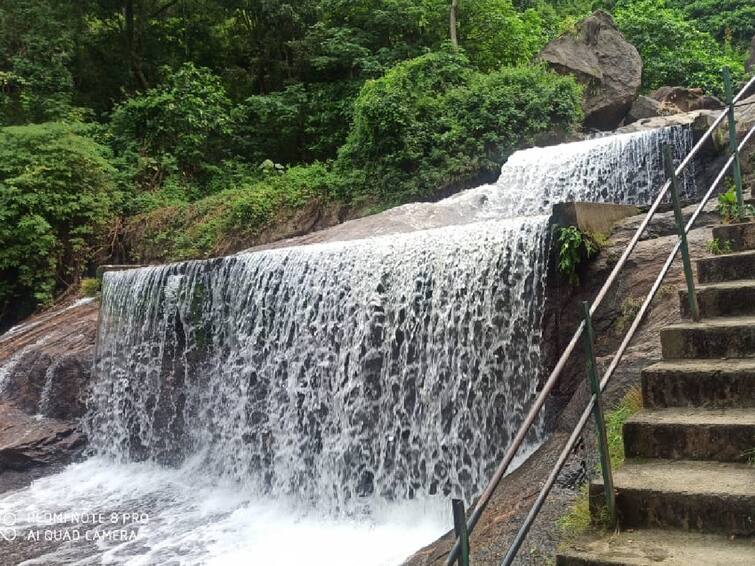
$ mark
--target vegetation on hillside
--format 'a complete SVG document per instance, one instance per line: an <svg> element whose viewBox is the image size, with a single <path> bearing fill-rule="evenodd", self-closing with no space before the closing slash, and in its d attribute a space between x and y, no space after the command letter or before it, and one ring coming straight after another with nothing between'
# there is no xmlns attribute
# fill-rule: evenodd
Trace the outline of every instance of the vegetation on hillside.
<svg viewBox="0 0 755 566"><path fill-rule="evenodd" d="M97 260L166 260L208 256L227 249L230 241L248 241L280 218L315 201L371 211L409 201L435 198L446 187L496 169L509 153L544 131L573 128L580 120L579 90L572 79L555 75L533 62L537 52L554 36L572 30L576 22L596 8L606 8L645 58L644 88L675 83L720 92L719 67L727 63L740 78L745 47L753 30L752 5L746 0L726 0L726 10L713 0L464 0L458 9L458 49L450 44L448 0L17 0L0 4L0 326L51 301L55 294L75 285Z"/></svg>

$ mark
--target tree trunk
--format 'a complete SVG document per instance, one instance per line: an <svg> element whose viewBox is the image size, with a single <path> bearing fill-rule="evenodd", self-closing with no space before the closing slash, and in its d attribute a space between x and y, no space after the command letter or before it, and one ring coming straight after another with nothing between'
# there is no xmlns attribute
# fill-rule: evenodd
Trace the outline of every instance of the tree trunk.
<svg viewBox="0 0 755 566"><path fill-rule="evenodd" d="M455 49L458 49L457 28L457 22L458 0L452 0L451 4L450 13L450 39L452 44Z"/></svg>
<svg viewBox="0 0 755 566"><path fill-rule="evenodd" d="M140 4L139 7L143 11L140 15L140 23L138 32L135 20L137 19L134 0L126 0L124 8L124 12L126 39L131 74L140 89L147 90L149 86L142 70L141 39L141 35L143 32L143 19L144 17L143 8Z"/></svg>

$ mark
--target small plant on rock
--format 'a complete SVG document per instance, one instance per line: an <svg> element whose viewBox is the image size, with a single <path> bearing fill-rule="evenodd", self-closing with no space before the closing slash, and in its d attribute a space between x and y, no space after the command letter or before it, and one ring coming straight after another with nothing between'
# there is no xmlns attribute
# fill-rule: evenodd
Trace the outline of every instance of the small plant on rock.
<svg viewBox="0 0 755 566"><path fill-rule="evenodd" d="M718 197L717 211L721 215L723 224L730 224L744 222L755 216L755 209L752 205L746 204L741 206L737 203L736 190L732 185L725 193L721 193Z"/></svg>
<svg viewBox="0 0 755 566"><path fill-rule="evenodd" d="M589 258L596 254L601 247L595 237L589 234L583 232L578 228L574 226L557 228L557 237L559 244L559 272L567 278L571 285L579 285L579 278L576 273L577 267L584 258ZM604 243L606 238L601 238L600 241Z"/></svg>
<svg viewBox="0 0 755 566"><path fill-rule="evenodd" d="M80 290L82 294L86 297L95 297L99 294L100 290L100 281L95 278L83 278L80 282Z"/></svg>
<svg viewBox="0 0 755 566"><path fill-rule="evenodd" d="M732 246L732 242L729 240L724 240L722 241L717 238L714 238L706 243L706 248L708 252L714 255L730 254L733 250Z"/></svg>

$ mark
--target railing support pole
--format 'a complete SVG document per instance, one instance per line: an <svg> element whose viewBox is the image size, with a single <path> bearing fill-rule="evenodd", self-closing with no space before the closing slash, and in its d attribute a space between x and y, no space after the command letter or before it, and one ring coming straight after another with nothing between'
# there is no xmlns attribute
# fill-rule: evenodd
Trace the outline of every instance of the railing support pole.
<svg viewBox="0 0 755 566"><path fill-rule="evenodd" d="M666 174L670 182L670 191L677 230L680 240L680 248L687 289L689 306L691 318L695 321L699 321L700 317L699 308L695 289L695 285L688 248L687 237L679 200L678 187L678 181L674 169L670 146L664 143L663 149L664 165Z"/></svg>
<svg viewBox="0 0 755 566"><path fill-rule="evenodd" d="M608 517L611 527L616 525L616 515L615 494L604 417L602 408L600 383L598 378L594 353L594 334L588 302L581 302L582 315L585 325L585 331L583 338L586 363L586 371L592 394L595 398L593 413L595 421L601 469L604 485L604 492Z"/></svg>
<svg viewBox="0 0 755 566"><path fill-rule="evenodd" d="M737 141L733 99L730 71L728 67L723 67L723 73L725 102L727 106L727 111L730 154L734 154L734 160L732 166L732 172L736 188L737 204L741 209L743 202L741 167Z"/></svg>
<svg viewBox="0 0 755 566"><path fill-rule="evenodd" d="M460 566L469 566L469 557L470 551L469 542L464 505L463 501L459 499L452 499L452 506L454 525L454 529L457 539L461 542L461 546L457 563Z"/></svg>

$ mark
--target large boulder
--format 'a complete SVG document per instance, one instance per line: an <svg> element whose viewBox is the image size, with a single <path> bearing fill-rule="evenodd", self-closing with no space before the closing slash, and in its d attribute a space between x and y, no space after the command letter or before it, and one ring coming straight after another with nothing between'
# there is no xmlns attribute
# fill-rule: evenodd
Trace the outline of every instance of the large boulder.
<svg viewBox="0 0 755 566"><path fill-rule="evenodd" d="M612 130L621 123L639 92L641 83L642 61L636 48L624 39L608 13L599 10L579 23L575 32L565 34L551 41L538 56L558 73L572 75L585 86L583 104L585 127L603 130Z"/></svg>
<svg viewBox="0 0 755 566"><path fill-rule="evenodd" d="M701 88L690 88L678 86L664 86L651 93L649 97L661 104L665 112L669 114L699 110L713 110L723 108L723 102L714 96L705 95Z"/></svg>
<svg viewBox="0 0 755 566"><path fill-rule="evenodd" d="M657 101L649 97L641 95L635 100L625 118L624 123L629 124L639 120L660 116L664 113L662 105Z"/></svg>

